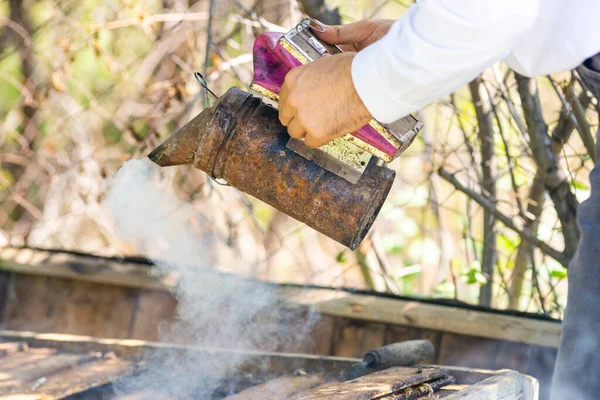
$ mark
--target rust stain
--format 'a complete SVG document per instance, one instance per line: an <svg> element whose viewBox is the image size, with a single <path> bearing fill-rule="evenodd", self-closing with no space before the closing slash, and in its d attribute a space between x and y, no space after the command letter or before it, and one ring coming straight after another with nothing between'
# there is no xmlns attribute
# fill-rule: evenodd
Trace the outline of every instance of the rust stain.
<svg viewBox="0 0 600 400"><path fill-rule="evenodd" d="M223 178L231 185L259 199L329 237L352 249L356 248L366 235L386 198L395 176L394 171L382 166L377 166L372 158L357 184L352 184L286 148L289 137L286 128L279 123L276 109L246 92L233 87L211 107L205 110L150 154L150 158L161 166L185 164L191 164L216 178Z"/></svg>

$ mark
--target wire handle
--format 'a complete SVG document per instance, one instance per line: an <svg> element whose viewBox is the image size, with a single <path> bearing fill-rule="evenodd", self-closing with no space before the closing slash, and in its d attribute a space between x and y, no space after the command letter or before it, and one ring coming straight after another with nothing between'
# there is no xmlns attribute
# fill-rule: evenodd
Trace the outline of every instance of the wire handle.
<svg viewBox="0 0 600 400"><path fill-rule="evenodd" d="M203 75L199 72L194 72L194 77L197 81L206 91L206 92L211 94L216 99L220 98L215 94L215 93L211 91L206 80ZM212 181L219 185L224 186L230 186L225 180L216 178L210 174L209 175ZM208 102L208 96L207 98L207 104Z"/></svg>
<svg viewBox="0 0 600 400"><path fill-rule="evenodd" d="M203 75L199 72L194 72L194 77L197 81L206 91L206 93L210 93L216 99L220 98L208 87L208 84L206 80ZM206 104L208 104L208 95L206 99Z"/></svg>

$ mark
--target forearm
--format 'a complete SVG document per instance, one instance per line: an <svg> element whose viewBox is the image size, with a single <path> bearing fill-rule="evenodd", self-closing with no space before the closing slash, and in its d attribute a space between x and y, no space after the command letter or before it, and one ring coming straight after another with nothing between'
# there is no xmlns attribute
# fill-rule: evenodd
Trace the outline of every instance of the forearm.
<svg viewBox="0 0 600 400"><path fill-rule="evenodd" d="M383 122L392 122L453 91L473 79L487 67L507 56L518 39L536 21L539 0L422 0L409 8L405 16L394 23L388 34L377 42L358 53L352 65L352 76L355 87L362 101L374 117Z"/></svg>

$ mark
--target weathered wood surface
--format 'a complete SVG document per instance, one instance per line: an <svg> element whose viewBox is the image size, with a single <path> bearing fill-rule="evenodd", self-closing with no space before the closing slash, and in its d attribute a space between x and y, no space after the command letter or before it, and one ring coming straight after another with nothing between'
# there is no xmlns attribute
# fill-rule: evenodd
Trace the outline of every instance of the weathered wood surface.
<svg viewBox="0 0 600 400"><path fill-rule="evenodd" d="M514 371L508 371L493 375L480 382L476 385L468 386L461 390L443 397L446 400L485 400L489 399L506 400L519 400L523 398L523 382L520 374Z"/></svg>
<svg viewBox="0 0 600 400"><path fill-rule="evenodd" d="M297 317L294 321L300 328L307 323L308 313L297 313L298 308L311 308L321 313L321 317L304 340L282 340L275 348L270 340L258 345L256 349L361 358L368 351L384 344L413 339L428 339L435 345L436 353L431 362L435 363L492 369L509 368L533 375L542 382L542 398L546 398L554 366L560 331L559 323L448 306L326 289L284 286L278 289L282 303L294 308ZM96 257L27 249L0 248L0 329L26 330L128 339L190 343L189 338L181 337L176 338L158 333L176 319L177 302L171 291L177 280L176 275L152 276L149 265L128 261L109 260ZM276 330L282 324L290 324L290 319L283 308L264 313L269 326Z"/></svg>
<svg viewBox="0 0 600 400"><path fill-rule="evenodd" d="M304 305L313 307L322 314L326 315L393 325L400 325L432 331L445 332L553 347L558 347L560 337L561 327L559 323L447 306L369 295L357 294L341 291L326 289L295 287L280 287L279 292L281 299L294 305ZM29 249L0 248L0 270L80 281L119 287L123 286L138 289L156 289L168 291L173 288L177 280L176 274L157 276L150 274L150 269L147 265L141 266L131 262L120 262L91 257Z"/></svg>
<svg viewBox="0 0 600 400"><path fill-rule="evenodd" d="M431 367L419 369L407 367L395 367L380 371L349 381L327 384L312 390L297 395L292 397L293 400L313 400L317 399L340 400L367 400L383 398L400 392L407 388L415 386L440 378L448 376L446 371Z"/></svg>
<svg viewBox="0 0 600 400"><path fill-rule="evenodd" d="M173 287L178 278L176 274L165 274L161 275L151 274L150 266L132 262L124 262L93 256L82 256L73 254L35 249L6 247L0 249L0 270L28 274L78 280L94 283L137 288L168 290Z"/></svg>
<svg viewBox="0 0 600 400"><path fill-rule="evenodd" d="M113 353L118 357L126 359L144 359L151 355L170 352L174 354L185 352L198 352L207 357L222 357L233 354L242 355L244 359L249 359L248 368L252 368L252 358L260 358L262 362L263 371L277 371L281 373L293 374L298 368L303 368L318 372L323 370L330 371L337 371L350 366L361 359L307 354L298 354L279 352L270 352L254 350L207 348L205 347L127 339L116 339L98 338L86 336L61 334L47 334L31 332L0 330L0 341L26 342L29 347L38 348L50 348L64 352L86 354L90 352Z"/></svg>
<svg viewBox="0 0 600 400"><path fill-rule="evenodd" d="M104 337L125 338L131 336L130 326L135 317L138 297L135 292L122 287L110 286L87 282L80 282L75 286L69 280L49 278L38 276L16 275L13 280L13 284L9 298L15 300L6 302L2 327L18 330L25 330L34 329L41 331L103 336Z"/></svg>
<svg viewBox="0 0 600 400"><path fill-rule="evenodd" d="M237 353L241 350L219 349L208 349L131 340L101 339L69 335L0 331L0 342L9 340L11 344L3 346L12 350L0 359L0 399L15 399L18 394L30 399L59 399L79 393L90 398L86 391L107 384L130 372L134 365L162 351L190 352L199 351L219 357L226 357L228 353ZM282 377L232 396L232 400L299 398L306 399L321 398L344 400L393 398L385 395L393 393L409 398L410 391L403 389L427 382L433 385L434 379L450 374L458 377L459 381L453 389L439 391L439 398L490 400L500 398L507 400L512 399L535 400L535 382L513 371L475 371L464 368L446 367L442 369L426 366L421 369L402 367L392 368L343 383L334 382L340 368L346 368L359 360L296 354L286 354L259 352L245 352L247 356L259 357L270 361L260 365L278 366L261 372L269 376L284 375ZM314 370L317 365L325 367L325 374L309 373L303 376L290 376L296 368L301 367L308 371ZM140 399L157 398L154 394L141 392L130 395L128 399ZM505 394L516 393L519 397L495 397L495 394ZM270 396L279 389L286 391L283 395ZM472 397L450 397L461 393ZM421 393L425 393L426 386L420 385ZM245 374L243 367L238 373ZM331 384L326 379L334 379Z"/></svg>
<svg viewBox="0 0 600 400"><path fill-rule="evenodd" d="M373 322L408 326L416 328L496 339L554 347L558 346L562 327L559 323L454 307L368 295L362 295L326 289L309 289L293 287L281 288L282 297L287 301L314 307L323 314Z"/></svg>
<svg viewBox="0 0 600 400"><path fill-rule="evenodd" d="M122 375L131 366L132 362L111 357L105 358L101 353L83 354L77 354L63 353L53 348L32 348L22 345L23 342L0 343L4 347L15 351L5 353L0 359L0 399L42 399L46 400L59 399L103 385Z"/></svg>
<svg viewBox="0 0 600 400"><path fill-rule="evenodd" d="M327 380L327 376L320 374L308 374L301 376L286 376L271 380L263 384L252 387L237 394L227 397L226 400L254 400L281 399L286 398L298 393L304 392L322 384Z"/></svg>

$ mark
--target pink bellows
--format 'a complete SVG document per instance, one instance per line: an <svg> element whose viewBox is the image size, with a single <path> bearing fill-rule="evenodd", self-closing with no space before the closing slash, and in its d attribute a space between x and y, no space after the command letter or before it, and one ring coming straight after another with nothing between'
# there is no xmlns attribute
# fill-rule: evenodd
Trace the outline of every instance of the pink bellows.
<svg viewBox="0 0 600 400"><path fill-rule="evenodd" d="M253 48L254 74L253 84L252 88L262 94L275 100L277 100L286 75L292 68L302 65L302 61L297 58L293 55L281 45L280 40L284 34L275 32L267 32L259 35L255 41ZM400 148L396 146L383 136L373 125L378 126L379 130L386 129L375 121L371 121L374 122L364 126L350 135L373 147L388 156L390 161L396 157L400 151Z"/></svg>

